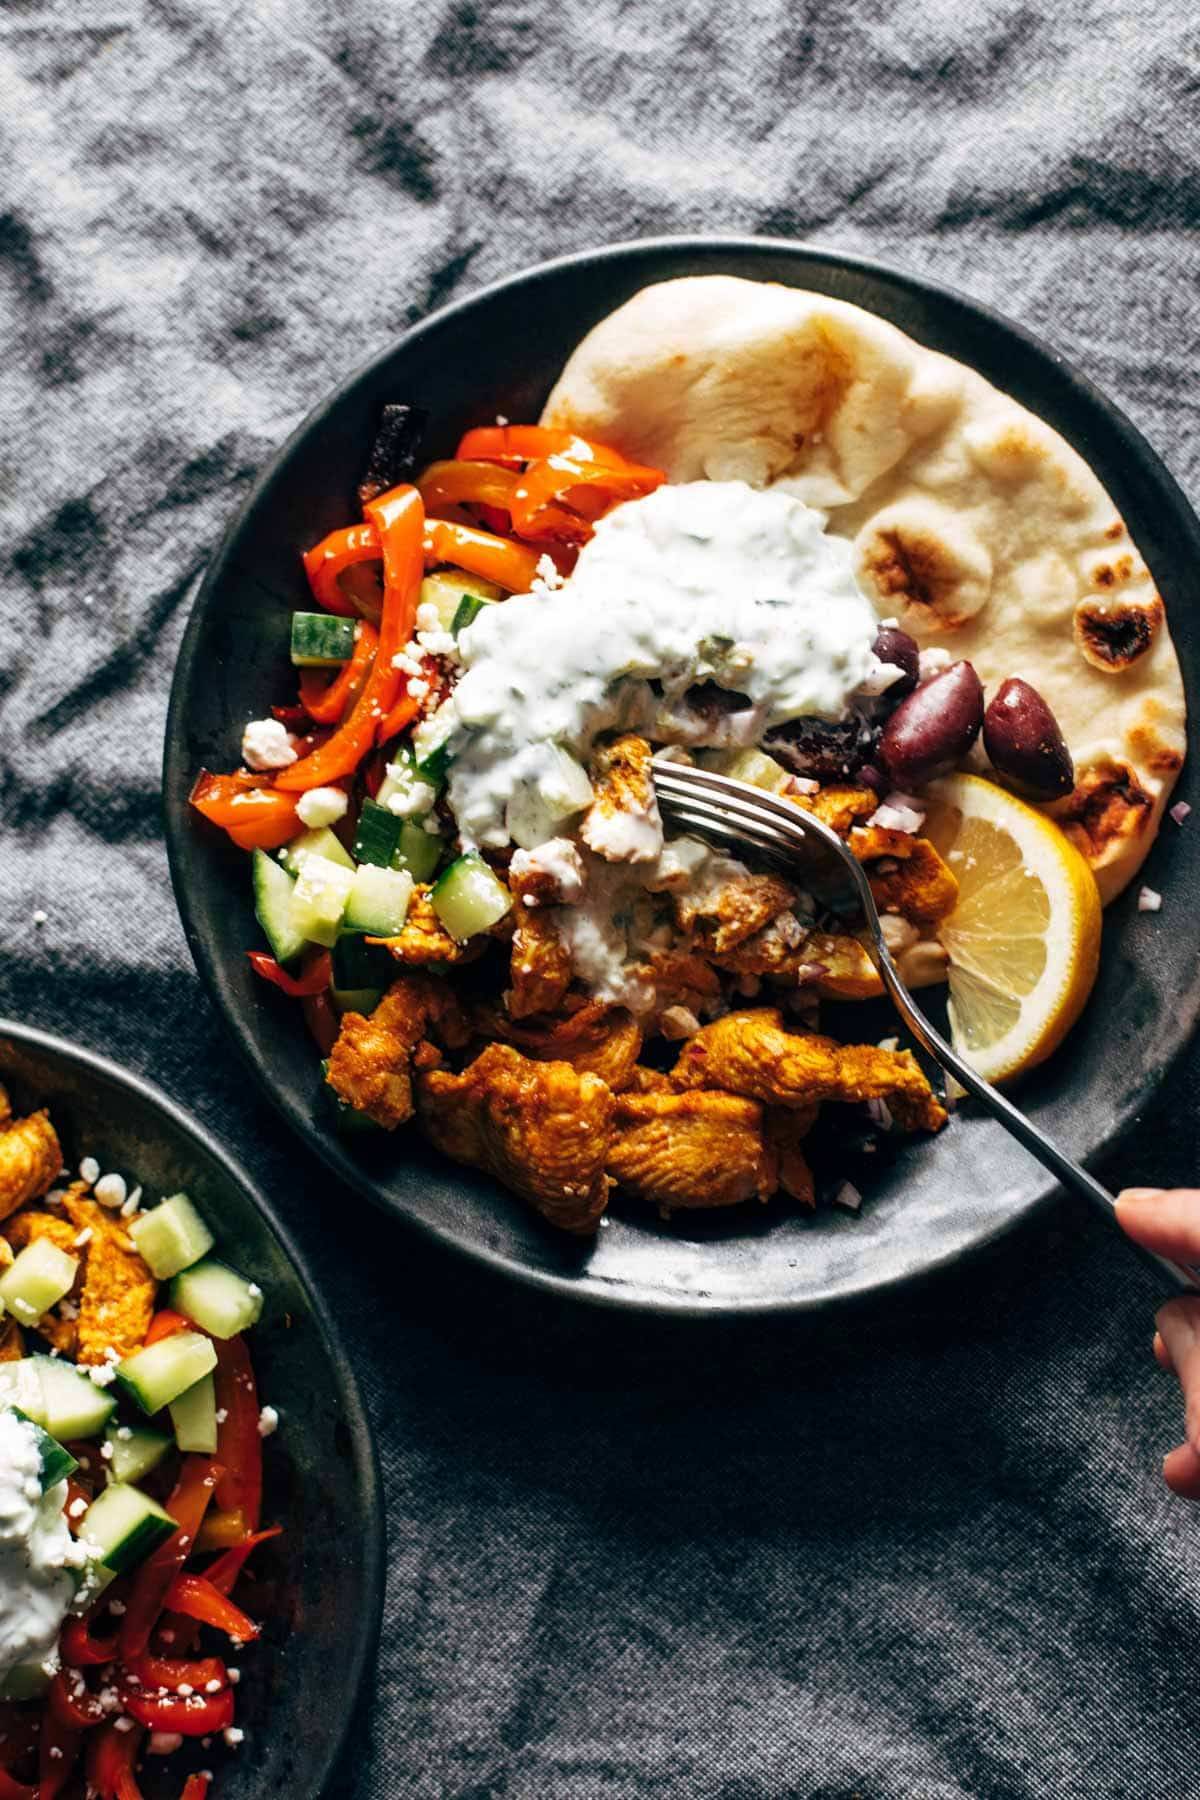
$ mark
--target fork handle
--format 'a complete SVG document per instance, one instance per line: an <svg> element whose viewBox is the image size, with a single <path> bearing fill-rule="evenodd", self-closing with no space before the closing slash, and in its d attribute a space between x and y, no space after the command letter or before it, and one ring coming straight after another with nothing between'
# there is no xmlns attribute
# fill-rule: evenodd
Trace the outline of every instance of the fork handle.
<svg viewBox="0 0 1200 1800"><path fill-rule="evenodd" d="M915 1005L884 944L877 945L877 962L894 1004L917 1041L955 1080L987 1109L1066 1188L1082 1196L1112 1224L1117 1225L1114 1196L1081 1165L1068 1156L1034 1122L962 1059ZM1200 1292L1200 1267L1159 1256L1131 1244L1182 1292Z"/></svg>

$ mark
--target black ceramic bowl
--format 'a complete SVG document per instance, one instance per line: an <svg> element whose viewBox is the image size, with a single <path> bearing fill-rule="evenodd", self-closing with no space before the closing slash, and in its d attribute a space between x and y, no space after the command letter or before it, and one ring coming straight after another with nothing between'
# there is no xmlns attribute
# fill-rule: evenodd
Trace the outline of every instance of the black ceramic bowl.
<svg viewBox="0 0 1200 1800"><path fill-rule="evenodd" d="M263 1637L242 1654L237 1716L247 1738L235 1754L217 1744L168 1759L146 1757L140 1781L148 1800L177 1800L184 1766L213 1767L218 1800L310 1800L338 1790L333 1775L365 1672L375 1656L383 1591L383 1512L375 1453L355 1378L332 1322L268 1204L213 1142L160 1092L101 1058L26 1027L0 1020L0 1077L18 1109L47 1105L71 1168L85 1155L142 1182L151 1196L186 1189L203 1209L231 1263L253 1274L265 1292L264 1313L251 1338L260 1393L280 1411L280 1429L266 1442L263 1520L284 1526L283 1535L255 1551L255 1614L263 1621Z"/></svg>
<svg viewBox="0 0 1200 1800"><path fill-rule="evenodd" d="M938 1140L914 1144L872 1179L863 1212L798 1217L781 1204L662 1225L644 1209L618 1209L589 1250L556 1237L494 1183L432 1155L411 1135L373 1144L340 1139L322 1099L318 1062L293 1007L252 976L244 951L258 942L245 857L189 810L186 798L198 768L235 766L243 723L289 692L288 610L306 601L299 554L330 528L358 517L354 493L381 402L407 399L431 411L430 455L448 454L463 428L503 416L533 420L568 354L591 326L647 283L690 274L727 273L803 286L859 305L978 370L1056 427L1088 460L1115 498L1164 593L1190 692L1200 671L1200 639L1191 627L1190 580L1200 561L1200 527L1176 484L1135 428L1080 375L1018 327L954 293L856 258L760 239L678 239L620 245L545 265L486 290L430 318L352 378L304 422L263 474L214 558L194 608L178 662L166 737L165 809L173 878L188 940L209 991L266 1091L307 1144L363 1194L442 1239L517 1276L587 1298L693 1312L811 1308L889 1286L949 1263L1007 1229L1054 1189L1051 1181L991 1120L962 1117ZM1200 876L1200 834L1167 828L1148 861L1146 879L1168 896L1162 917L1138 916L1128 894L1109 911L1101 975L1089 1009L1060 1054L1023 1088L1023 1103L1074 1155L1097 1159L1130 1122L1192 1030L1200 1003L1194 972L1200 929L1185 899Z"/></svg>

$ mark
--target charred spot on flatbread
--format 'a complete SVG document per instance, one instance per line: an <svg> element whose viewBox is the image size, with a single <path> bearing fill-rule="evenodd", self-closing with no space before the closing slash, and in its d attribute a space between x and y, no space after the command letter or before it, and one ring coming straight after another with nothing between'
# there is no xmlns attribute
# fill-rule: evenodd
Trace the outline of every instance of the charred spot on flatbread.
<svg viewBox="0 0 1200 1800"><path fill-rule="evenodd" d="M1128 765L1115 761L1104 761L1081 771L1074 792L1054 811L1059 825L1090 862L1097 863L1116 846L1138 836L1148 828L1154 812L1151 798Z"/></svg>
<svg viewBox="0 0 1200 1800"><path fill-rule="evenodd" d="M1087 662L1102 672L1116 674L1131 668L1150 651L1163 622L1164 608L1157 594L1149 603L1092 595L1078 602L1074 616L1074 631L1077 647Z"/></svg>
<svg viewBox="0 0 1200 1800"><path fill-rule="evenodd" d="M896 610L942 631L960 626L980 611L988 600L992 579L992 560L986 549L950 512L930 501L902 502L882 510L861 529L855 548L857 571L864 586L885 610Z"/></svg>

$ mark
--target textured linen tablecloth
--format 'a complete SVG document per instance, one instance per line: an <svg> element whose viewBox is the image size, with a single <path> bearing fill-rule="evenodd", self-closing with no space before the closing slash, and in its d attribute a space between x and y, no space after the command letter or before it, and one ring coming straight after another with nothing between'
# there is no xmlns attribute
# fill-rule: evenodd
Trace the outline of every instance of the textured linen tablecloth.
<svg viewBox="0 0 1200 1800"><path fill-rule="evenodd" d="M0 1010L61 1031L154 1078L219 1132L286 1212L342 1319L377 1429L389 1508L389 1590L375 1687L337 1792L358 1800L402 1796L1055 1797L1173 1800L1199 1791L1200 1518L1160 1487L1159 1456L1179 1435L1177 1392L1148 1355L1155 1282L1111 1240L1063 1208L936 1287L823 1325L701 1328L566 1309L463 1267L332 1186L247 1083L195 978L171 897L158 810L160 744L172 666L197 574L258 466L327 389L431 306L553 253L670 229L759 231L872 254L960 287L1038 330L1125 406L1196 498L1200 41L1193 7L968 0L653 5L645 0L432 0L422 8L291 0L9 0L0 10L0 502L3 836L0 858ZM1136 1134L1113 1176L1183 1181L1198 1171L1192 1060ZM1187 902L1179 893L1148 928L1170 930Z"/></svg>

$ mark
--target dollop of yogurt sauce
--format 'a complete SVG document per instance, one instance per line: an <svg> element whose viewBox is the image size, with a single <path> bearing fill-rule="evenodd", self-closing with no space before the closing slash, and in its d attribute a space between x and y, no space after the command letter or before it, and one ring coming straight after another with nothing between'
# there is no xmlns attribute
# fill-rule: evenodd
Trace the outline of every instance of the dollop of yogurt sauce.
<svg viewBox="0 0 1200 1800"><path fill-rule="evenodd" d="M802 716L843 719L853 695L879 692L900 673L873 656L878 618L853 578L848 543L825 535L823 515L782 491L754 489L740 480L662 486L646 498L624 504L600 521L565 586L485 607L458 640L463 677L419 735L421 755L444 742L449 752L448 798L465 845L502 849L515 836L529 848L538 831L513 830L516 819L545 817L528 800L536 795L565 817L587 803L563 772L563 750L583 764L597 734L612 729L637 729L658 743L752 744L767 730ZM695 711L682 702L687 689L709 681L750 701L735 712Z"/></svg>
<svg viewBox="0 0 1200 1800"><path fill-rule="evenodd" d="M63 1511L67 1491L65 1480L42 1493L40 1483L40 1454L33 1428L9 1409L0 1411L0 1680L22 1665L41 1664L51 1673L57 1666L57 1638L77 1583L71 1571L85 1567L89 1557L85 1546L71 1537Z"/></svg>

